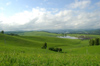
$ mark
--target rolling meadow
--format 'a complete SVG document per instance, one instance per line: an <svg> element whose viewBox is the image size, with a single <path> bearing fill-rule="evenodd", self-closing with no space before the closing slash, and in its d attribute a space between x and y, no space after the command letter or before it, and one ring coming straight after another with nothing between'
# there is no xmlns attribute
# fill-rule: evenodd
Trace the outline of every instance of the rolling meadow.
<svg viewBox="0 0 100 66"><path fill-rule="evenodd" d="M59 38L56 36L61 36L61 34L50 33L44 32L30 32L26 33L22 33L18 35L20 36L13 36L4 34L0 34L0 66L100 66L100 48L99 44L98 46L94 45L96 46L89 46L89 40L72 39L64 38ZM50 47L61 48L62 48L62 52L57 52L49 50ZM47 44L47 49L43 49L41 48L44 44L46 42ZM89 35L95 38L96 37L100 37L99 35ZM74 34L68 34L71 36L77 36Z"/></svg>

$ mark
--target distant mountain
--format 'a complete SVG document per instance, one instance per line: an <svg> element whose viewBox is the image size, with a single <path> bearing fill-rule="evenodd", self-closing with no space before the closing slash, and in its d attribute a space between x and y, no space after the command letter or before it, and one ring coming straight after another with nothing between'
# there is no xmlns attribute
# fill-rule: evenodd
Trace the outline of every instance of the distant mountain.
<svg viewBox="0 0 100 66"><path fill-rule="evenodd" d="M45 31L55 33L66 33L77 34L75 33L82 34L96 34L100 35L100 29L62 29L60 30L43 30Z"/></svg>
<svg viewBox="0 0 100 66"><path fill-rule="evenodd" d="M55 33L59 33L57 34L61 33L65 33L76 34L95 34L100 35L100 29L60 29L58 30L37 30L41 32L41 31L44 32ZM8 34L12 33L16 34L20 34L21 32L21 34L27 32L34 32L32 31L7 31L4 33Z"/></svg>

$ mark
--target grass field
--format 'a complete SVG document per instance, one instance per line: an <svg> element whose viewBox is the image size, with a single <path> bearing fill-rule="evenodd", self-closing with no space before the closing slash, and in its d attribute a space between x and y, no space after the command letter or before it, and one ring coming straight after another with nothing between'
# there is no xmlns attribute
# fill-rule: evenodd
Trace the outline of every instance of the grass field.
<svg viewBox="0 0 100 66"><path fill-rule="evenodd" d="M82 36L86 36L96 38L100 38L100 35L96 35L88 34L67 34L70 36L76 36L74 37Z"/></svg>
<svg viewBox="0 0 100 66"><path fill-rule="evenodd" d="M19 33L19 35L24 36L47 36L54 37L62 35L61 34L49 33L49 32L37 31L29 31L31 32L27 32Z"/></svg>
<svg viewBox="0 0 100 66"><path fill-rule="evenodd" d="M100 55L100 46L89 46L89 40L85 40L81 41L83 40L73 39L68 39L53 37L55 36L50 37L46 35L47 36L41 36L37 35L39 36L34 35L30 36L26 35L28 36L12 36L1 34L0 35L0 66L100 66L100 59L99 61ZM58 47L62 48L62 52L56 52L48 50L49 47ZM47 45L47 49L41 49L41 48L46 41ZM98 36L93 35L96 37ZM57 34L54 35L57 36Z"/></svg>

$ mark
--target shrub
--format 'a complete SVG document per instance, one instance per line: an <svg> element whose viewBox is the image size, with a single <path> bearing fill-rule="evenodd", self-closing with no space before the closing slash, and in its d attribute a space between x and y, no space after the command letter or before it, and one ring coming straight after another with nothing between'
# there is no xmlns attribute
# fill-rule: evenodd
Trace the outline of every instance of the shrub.
<svg viewBox="0 0 100 66"><path fill-rule="evenodd" d="M55 48L51 47L50 49L49 47L49 50L59 52L63 51L62 50L61 48Z"/></svg>
<svg viewBox="0 0 100 66"><path fill-rule="evenodd" d="M53 51L55 49L53 47L48 49L51 50Z"/></svg>

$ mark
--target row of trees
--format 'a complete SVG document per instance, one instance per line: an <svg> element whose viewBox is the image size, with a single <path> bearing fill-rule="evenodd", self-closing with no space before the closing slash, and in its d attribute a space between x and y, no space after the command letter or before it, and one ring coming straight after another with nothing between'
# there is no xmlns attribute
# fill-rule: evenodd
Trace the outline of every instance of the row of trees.
<svg viewBox="0 0 100 66"><path fill-rule="evenodd" d="M89 44L91 46L96 45L100 45L100 38L96 38L94 39L90 39Z"/></svg>

